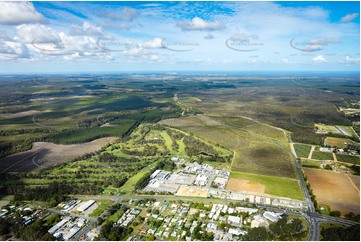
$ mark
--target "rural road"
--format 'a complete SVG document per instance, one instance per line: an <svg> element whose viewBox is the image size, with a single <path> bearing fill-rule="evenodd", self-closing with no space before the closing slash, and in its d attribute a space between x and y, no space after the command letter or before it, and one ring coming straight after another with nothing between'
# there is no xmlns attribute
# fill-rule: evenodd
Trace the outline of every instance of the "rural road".
<svg viewBox="0 0 361 242"><path fill-rule="evenodd" d="M315 210L313 203L311 199L305 182L303 178L303 174L296 157L290 150L279 143L264 136L251 132L236 125L230 123L226 120L228 126L232 128L238 129L256 135L261 138L281 148L291 155L295 165L301 187L304 194L306 203L308 208L306 213L303 213L302 215L310 225L309 230L308 241L318 241L320 236L320 231L319 224L322 222L331 222L343 224L343 225L358 224L358 223L351 221L347 221L347 222L343 219L327 216L319 215ZM288 143L291 145L292 141L290 136L291 135L287 134Z"/></svg>

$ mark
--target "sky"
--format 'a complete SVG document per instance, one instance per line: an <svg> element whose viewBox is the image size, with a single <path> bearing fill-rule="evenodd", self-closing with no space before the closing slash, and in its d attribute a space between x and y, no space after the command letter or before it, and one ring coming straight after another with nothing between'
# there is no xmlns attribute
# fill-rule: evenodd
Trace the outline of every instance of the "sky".
<svg viewBox="0 0 361 242"><path fill-rule="evenodd" d="M41 2L0 2L0 73L77 73L144 71L360 71L360 6L358 1L310 2L231 1L219 2L152 2L148 1L138 2L73 2L65 1Z"/></svg>

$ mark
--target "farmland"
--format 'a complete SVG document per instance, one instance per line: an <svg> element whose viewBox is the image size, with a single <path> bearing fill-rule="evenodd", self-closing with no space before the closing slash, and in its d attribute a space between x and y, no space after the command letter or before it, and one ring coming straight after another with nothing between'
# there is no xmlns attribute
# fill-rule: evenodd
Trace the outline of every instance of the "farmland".
<svg viewBox="0 0 361 242"><path fill-rule="evenodd" d="M333 155L333 153L329 152L314 151L312 155L312 159L321 160L334 160Z"/></svg>
<svg viewBox="0 0 361 242"><path fill-rule="evenodd" d="M357 131L359 126L335 108L344 105L344 99L354 104L359 98L359 78L348 74L346 79L338 74L322 74L315 76L292 77L278 74L225 74L213 75L183 73L173 74L155 73L123 74L109 75L74 75L0 76L0 153L2 169L13 168L4 171L0 180L10 194L15 194L24 188L42 189L48 186L64 188L67 193L94 194L128 194L133 192L138 181L163 162L174 156L197 162L211 164L232 171L234 187L240 182L244 187L273 195L302 198L290 152L289 142L294 142L297 156L307 158L312 145L321 146L328 135L315 133L315 124L325 124L321 128L329 129L336 137L326 141L340 144L341 131L357 144L358 138L352 133L352 125ZM91 143L104 138L112 140L97 149L91 149ZM316 150L311 159L329 159L331 154ZM39 142L53 148L33 154ZM13 165L25 157L23 152L31 156L18 164L30 164L23 167ZM68 147L77 147L85 152L76 153ZM339 156L340 160L350 160L356 162L355 158ZM312 160L302 165L316 167ZM22 171L22 173L11 173L5 171Z"/></svg>
<svg viewBox="0 0 361 242"><path fill-rule="evenodd" d="M312 147L311 145L303 144L294 144L294 146L297 156L300 157L306 158L308 157Z"/></svg>
<svg viewBox="0 0 361 242"><path fill-rule="evenodd" d="M303 196L298 180L294 179L281 177L271 176L260 175L245 173L236 172L232 172L230 178L246 180L251 181L255 183L261 184L266 187L264 193L277 196L286 197L297 199L303 199Z"/></svg>
<svg viewBox="0 0 361 242"><path fill-rule="evenodd" d="M324 142L325 145L327 146L334 147L345 148L349 145L348 144L354 145L358 144L356 142L350 139L344 138L331 137L327 137Z"/></svg>
<svg viewBox="0 0 361 242"><path fill-rule="evenodd" d="M360 184L356 184L352 181L360 179L356 176L350 175L317 169L307 168L303 168L306 175L313 191L317 198L318 203L323 204L329 205L332 210L337 210L344 214L351 212L358 214L360 209L359 202L360 204L359 185Z"/></svg>
<svg viewBox="0 0 361 242"><path fill-rule="evenodd" d="M167 120L161 121L161 124L179 128L209 141L220 145L234 151L234 157L230 171L239 171L251 173L289 177L295 177L295 171L289 154L272 142L273 139L281 142L286 143L286 138L280 130L266 126L264 127L256 122L239 117L237 118L239 126L229 126L225 119L214 117L198 115L199 116L191 116L183 118ZM262 133L262 129L269 131L263 137ZM243 127L240 120L245 122Z"/></svg>
<svg viewBox="0 0 361 242"><path fill-rule="evenodd" d="M360 164L360 158L359 156L347 155L340 154L336 154L337 160L343 162L351 163L356 164Z"/></svg>

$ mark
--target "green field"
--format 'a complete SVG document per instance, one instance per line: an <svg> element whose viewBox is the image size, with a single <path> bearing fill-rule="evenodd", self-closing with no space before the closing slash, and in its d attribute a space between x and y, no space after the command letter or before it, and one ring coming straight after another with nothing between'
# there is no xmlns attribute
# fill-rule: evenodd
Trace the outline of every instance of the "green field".
<svg viewBox="0 0 361 242"><path fill-rule="evenodd" d="M98 207L89 215L92 217L97 217L101 215L104 211L106 209L113 204L113 201L109 200L98 200L97 203L98 203Z"/></svg>
<svg viewBox="0 0 361 242"><path fill-rule="evenodd" d="M352 127L353 126L346 126L336 125L336 127L342 131L346 136L353 137L357 137L357 134L356 133Z"/></svg>
<svg viewBox="0 0 361 242"><path fill-rule="evenodd" d="M296 152L297 156L297 157L308 158L310 152L312 148L312 146L310 145L305 144L301 144L297 143L298 144L294 144L294 148Z"/></svg>
<svg viewBox="0 0 361 242"><path fill-rule="evenodd" d="M244 179L260 183L266 186L265 193L272 195L291 198L296 199L303 200L303 194L298 180L288 178L272 176L259 175L246 173L236 172L231 172L230 178Z"/></svg>
<svg viewBox="0 0 361 242"><path fill-rule="evenodd" d="M314 168L319 169L320 169L320 163L316 161L311 160L303 159L301 162L302 167Z"/></svg>
<svg viewBox="0 0 361 242"><path fill-rule="evenodd" d="M314 151L312 155L312 159L321 160L334 160L333 155L334 154L330 152L326 152Z"/></svg>
<svg viewBox="0 0 361 242"><path fill-rule="evenodd" d="M156 162L150 164L149 165L141 170L136 174L128 179L126 183L124 185L119 188L120 193L129 194L133 192L135 185L141 177L142 178L147 172L148 174L151 170L156 164Z"/></svg>
<svg viewBox="0 0 361 242"><path fill-rule="evenodd" d="M356 164L360 164L360 156L349 155L337 154L336 153L337 160L342 162L346 162Z"/></svg>

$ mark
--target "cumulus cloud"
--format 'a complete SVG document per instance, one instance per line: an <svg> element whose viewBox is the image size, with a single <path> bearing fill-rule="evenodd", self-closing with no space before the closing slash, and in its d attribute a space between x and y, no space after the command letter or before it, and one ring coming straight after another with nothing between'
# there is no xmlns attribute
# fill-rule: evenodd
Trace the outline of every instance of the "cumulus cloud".
<svg viewBox="0 0 361 242"><path fill-rule="evenodd" d="M357 18L359 15L358 13L350 13L352 14L348 14L341 18L341 22L345 23L348 22L349 22Z"/></svg>
<svg viewBox="0 0 361 242"><path fill-rule="evenodd" d="M38 12L37 12L32 3L28 2L0 2L0 24L12 25L16 25L28 23L37 23L44 22L44 19L42 15Z"/></svg>
<svg viewBox="0 0 361 242"><path fill-rule="evenodd" d="M70 31L69 32L70 35L87 36L103 36L104 34L104 33L101 27L93 25L88 22L84 22L82 26L77 25L72 27Z"/></svg>
<svg viewBox="0 0 361 242"><path fill-rule="evenodd" d="M153 53L141 46L138 46L134 47L130 47L123 51L123 53L127 58L132 59L141 59L145 60L156 61L160 59L160 57L158 53Z"/></svg>
<svg viewBox="0 0 361 242"><path fill-rule="evenodd" d="M57 32L52 29L51 28L44 25L38 24L23 24L16 27L16 39L21 42L26 43L50 43L50 42L54 43L59 42L61 41Z"/></svg>
<svg viewBox="0 0 361 242"><path fill-rule="evenodd" d="M321 55L317 55L319 56L314 57L312 60L318 63L325 63L328 61Z"/></svg>
<svg viewBox="0 0 361 242"><path fill-rule="evenodd" d="M208 31L212 31L225 29L225 28L224 24L218 21L206 21L198 17L196 17L191 20L192 21L184 21L177 24L177 27L181 28L184 31L193 31L197 30L204 31L204 30Z"/></svg>
<svg viewBox="0 0 361 242"><path fill-rule="evenodd" d="M162 42L164 41L160 38L155 38L149 41L147 41L143 43L141 43L141 46L145 48L162 48L163 46Z"/></svg>
<svg viewBox="0 0 361 242"><path fill-rule="evenodd" d="M0 40L0 60L10 60L15 59L30 58L29 52L25 45L24 44L13 41L6 41Z"/></svg>
<svg viewBox="0 0 361 242"><path fill-rule="evenodd" d="M345 58L339 62L342 62L340 63L353 64L358 64L360 63L360 59L359 57L345 56Z"/></svg>

